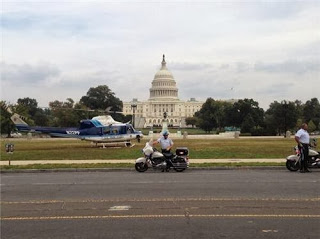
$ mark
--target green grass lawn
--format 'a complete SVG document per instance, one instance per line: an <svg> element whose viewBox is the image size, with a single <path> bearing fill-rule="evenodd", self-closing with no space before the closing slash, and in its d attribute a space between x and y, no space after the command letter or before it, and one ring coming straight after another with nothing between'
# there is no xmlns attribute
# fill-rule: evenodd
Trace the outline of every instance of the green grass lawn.
<svg viewBox="0 0 320 239"><path fill-rule="evenodd" d="M1 160L80 160L103 159L135 159L142 156L142 149L147 141L143 139L140 143L134 142L135 146L131 148L107 148L95 147L88 142L79 140L49 139L1 139ZM201 139L197 140L191 139L174 139L174 148L184 146L189 148L190 154L190 158L195 159L209 159L230 158L234 159L249 158L284 158L293 152L293 148L295 144L294 139L269 139L253 138L247 139L242 138L238 139ZM5 144L9 142L15 145L15 152L10 155L5 152ZM318 145L317 151L320 150Z"/></svg>

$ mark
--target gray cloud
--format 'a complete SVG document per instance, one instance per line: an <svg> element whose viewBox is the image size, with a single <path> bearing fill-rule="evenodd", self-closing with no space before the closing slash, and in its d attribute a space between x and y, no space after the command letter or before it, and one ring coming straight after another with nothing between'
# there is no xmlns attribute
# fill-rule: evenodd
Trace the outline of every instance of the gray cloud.
<svg viewBox="0 0 320 239"><path fill-rule="evenodd" d="M214 68L215 67L211 64L205 63L185 63L187 62L182 63L176 62L174 62L170 64L170 69L175 70L189 71L198 70L204 70L212 68Z"/></svg>
<svg viewBox="0 0 320 239"><path fill-rule="evenodd" d="M4 30L11 32L22 31L33 32L40 33L54 37L61 37L72 36L81 34L88 35L92 28L96 23L89 19L88 19L86 15L80 15L67 13L55 12L49 10L49 12L30 12L20 11L3 13L1 18L2 22L2 26ZM97 15L95 19L99 17ZM98 18L96 22L99 22Z"/></svg>
<svg viewBox="0 0 320 239"><path fill-rule="evenodd" d="M221 64L219 68L221 70L226 70L230 68L230 65L228 64Z"/></svg>
<svg viewBox="0 0 320 239"><path fill-rule="evenodd" d="M270 96L283 97L281 96L286 95L294 88L294 84L291 82L285 82L281 83L278 83L272 84L263 88L257 90L257 94L268 95Z"/></svg>
<svg viewBox="0 0 320 239"><path fill-rule="evenodd" d="M20 30L35 26L37 24L41 23L41 17L37 16L32 16L28 14L21 14L21 12L17 12L13 13L11 12L9 13L3 13L2 16L2 27L6 29Z"/></svg>
<svg viewBox="0 0 320 239"><path fill-rule="evenodd" d="M250 3L246 3L247 7L249 5L252 7L247 11L245 11L246 15L246 17L253 18L261 21L273 19L284 19L298 15L304 8L308 4L307 0L306 2L299 2L295 1L293 2L283 1L284 2L276 1L275 2L269 1L262 1L254 4Z"/></svg>
<svg viewBox="0 0 320 239"><path fill-rule="evenodd" d="M237 62L236 65L236 71L239 73L247 72L247 71L251 70L251 68L250 64L243 62Z"/></svg>
<svg viewBox="0 0 320 239"><path fill-rule="evenodd" d="M302 74L310 72L319 71L320 69L320 61L306 61L288 60L288 61L273 63L267 63L259 62L255 64L254 69L259 72L278 73L285 73Z"/></svg>
<svg viewBox="0 0 320 239"><path fill-rule="evenodd" d="M303 45L294 49L292 49L292 55L295 56L307 56L311 58L317 59L319 62L320 50L320 39L312 41L311 42L307 44L303 44Z"/></svg>
<svg viewBox="0 0 320 239"><path fill-rule="evenodd" d="M61 72L60 71L56 66L48 64L31 65L27 64L22 65L12 64L7 64L3 62L1 63L2 73L2 81L6 83L13 83L22 85L43 83L49 80L50 78L59 76Z"/></svg>

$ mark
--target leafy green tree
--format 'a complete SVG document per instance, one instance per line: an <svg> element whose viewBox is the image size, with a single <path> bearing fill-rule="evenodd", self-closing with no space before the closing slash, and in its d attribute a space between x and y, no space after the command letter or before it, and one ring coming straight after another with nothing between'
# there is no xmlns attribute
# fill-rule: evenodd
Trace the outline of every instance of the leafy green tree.
<svg viewBox="0 0 320 239"><path fill-rule="evenodd" d="M309 132L314 132L315 131L317 127L311 119L308 123L308 128Z"/></svg>
<svg viewBox="0 0 320 239"><path fill-rule="evenodd" d="M184 120L186 121L186 125L192 125L192 127L193 129L196 124L197 124L197 120L199 120L195 117L188 117Z"/></svg>
<svg viewBox="0 0 320 239"><path fill-rule="evenodd" d="M92 87L88 90L87 95L82 97L80 100L80 104L84 105L90 109L95 110L101 114L101 110L104 114L110 114L114 119L118 121L122 121L126 120L127 117L121 114L117 113L112 113L104 112L107 110L115 112L118 111L122 111L123 105L122 101L114 95L116 94L110 90L108 86L104 85L101 85L97 87Z"/></svg>
<svg viewBox="0 0 320 239"><path fill-rule="evenodd" d="M76 114L73 107L74 105L74 101L70 98L69 98L64 102L56 100L52 102L48 103L51 110L52 116L53 116L51 120L51 125L57 127L76 127L79 123L79 119Z"/></svg>
<svg viewBox="0 0 320 239"><path fill-rule="evenodd" d="M266 135L275 135L279 132L278 131L277 123L273 114L273 110L269 108L266 112L265 115L265 127Z"/></svg>
<svg viewBox="0 0 320 239"><path fill-rule="evenodd" d="M38 107L38 104L36 99L32 99L28 97L24 98L19 98L17 101L16 109L19 114L23 115L27 119L28 123L32 125L45 126L49 126L49 122L50 110L46 109L47 110L43 110L43 109Z"/></svg>
<svg viewBox="0 0 320 239"><path fill-rule="evenodd" d="M296 128L295 131L299 130L303 122L304 121L300 118L298 118L295 128Z"/></svg>
<svg viewBox="0 0 320 239"><path fill-rule="evenodd" d="M303 110L303 114L305 122L310 122L308 121L312 120L316 126L317 125L320 123L320 106L319 102L317 98L312 98L312 99L307 101L304 106Z"/></svg>
<svg viewBox="0 0 320 239"><path fill-rule="evenodd" d="M258 106L260 104L252 99L241 99L229 107L226 108L226 116L227 124L230 126L241 127L241 132L244 133L251 133L251 131L255 128L259 128L264 125L264 110Z"/></svg>
<svg viewBox="0 0 320 239"><path fill-rule="evenodd" d="M121 111L123 106L122 102L119 98L115 97L115 93L110 90L108 86L104 85L101 85L97 87L91 87L88 91L86 96L84 96L80 99L80 103L86 106L91 109L98 110L105 110L110 107L110 111Z"/></svg>
<svg viewBox="0 0 320 239"><path fill-rule="evenodd" d="M226 110L231 107L231 103L223 101L217 101L211 98L208 98L200 110L200 111L196 112L195 117L198 118L198 125L199 127L207 132L209 132L213 130L213 128L218 128L219 132L223 127L227 125L226 114Z"/></svg>
<svg viewBox="0 0 320 239"><path fill-rule="evenodd" d="M303 112L304 104L299 100L295 100L294 103L295 104L298 117L298 119L303 119ZM299 127L300 129L301 124Z"/></svg>
<svg viewBox="0 0 320 239"><path fill-rule="evenodd" d="M266 112L266 122L268 129L273 128L279 135L286 132L287 130L292 129L295 127L298 119L298 112L296 106L294 102L289 102L284 100L280 103L276 101L272 103L271 103L269 108Z"/></svg>
<svg viewBox="0 0 320 239"><path fill-rule="evenodd" d="M10 105L6 105L8 104L4 101L0 101L0 115L1 129L0 127L1 134L7 134L7 137L11 137L11 133L12 131L15 127L13 123L10 118L13 115L7 111L8 107L12 107Z"/></svg>
<svg viewBox="0 0 320 239"><path fill-rule="evenodd" d="M17 101L17 105L18 109L20 107L24 109L28 115L28 117L32 118L37 112L38 110L38 103L36 99L32 99L32 98L27 97L25 98L19 98Z"/></svg>
<svg viewBox="0 0 320 239"><path fill-rule="evenodd" d="M255 123L252 116L249 113L248 115L244 120L241 125L241 133L251 133L252 129L253 130Z"/></svg>
<svg viewBox="0 0 320 239"><path fill-rule="evenodd" d="M74 113L79 120L86 119L91 119L93 117L98 115L99 113L98 111L92 110L88 108L88 107L84 105L79 102L77 103L75 103L73 109L74 109Z"/></svg>
<svg viewBox="0 0 320 239"><path fill-rule="evenodd" d="M226 113L228 110L232 105L230 102L222 101L215 101L214 105L214 115L216 123L216 128L217 126L219 133L222 129L222 128L228 125L227 122L227 117Z"/></svg>
<svg viewBox="0 0 320 239"><path fill-rule="evenodd" d="M200 128L207 132L207 133L213 130L214 127L216 127L216 123L214 113L213 115L214 109L214 107L213 106L215 102L212 98L208 98L204 104L203 104L201 109L199 110L201 111L196 112L195 115L198 119L198 123Z"/></svg>
<svg viewBox="0 0 320 239"><path fill-rule="evenodd" d="M50 126L50 115L51 113L49 109L46 109L44 110L40 108L38 108L34 116L33 117L35 125L40 126Z"/></svg>

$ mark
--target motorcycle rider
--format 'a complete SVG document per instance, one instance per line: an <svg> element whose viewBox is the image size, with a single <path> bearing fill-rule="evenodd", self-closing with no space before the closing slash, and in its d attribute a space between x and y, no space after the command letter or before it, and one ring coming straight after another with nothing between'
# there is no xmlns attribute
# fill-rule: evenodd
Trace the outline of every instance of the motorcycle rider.
<svg viewBox="0 0 320 239"><path fill-rule="evenodd" d="M299 129L295 135L295 140L298 144L298 145L300 152L301 161L300 168L300 172L303 173L307 172L311 172L308 168L308 164L309 148L309 142L310 138L307 129L308 131L308 125L305 123L303 123L300 130Z"/></svg>
<svg viewBox="0 0 320 239"><path fill-rule="evenodd" d="M162 154L163 153L170 153L171 148L173 147L173 143L172 139L168 138L169 133L168 131L164 131L163 134L163 136L158 139L152 143L154 144L160 143L161 147ZM169 171L169 163L167 159L166 160L167 164L167 168L166 171Z"/></svg>

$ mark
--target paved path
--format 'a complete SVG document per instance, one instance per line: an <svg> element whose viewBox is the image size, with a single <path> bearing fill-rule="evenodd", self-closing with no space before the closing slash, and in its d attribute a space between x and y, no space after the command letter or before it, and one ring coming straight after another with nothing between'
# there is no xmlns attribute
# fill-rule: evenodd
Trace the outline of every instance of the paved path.
<svg viewBox="0 0 320 239"><path fill-rule="evenodd" d="M98 160L27 160L11 161L10 164L13 165L20 165L41 164L84 164L88 163L92 164L105 163L130 163L134 164L136 159L110 160L96 159ZM281 163L286 161L284 157L280 159L190 159L190 163L231 163L252 162L257 162L261 163L268 162L277 163ZM1 166L5 165L9 165L9 161L0 161Z"/></svg>

